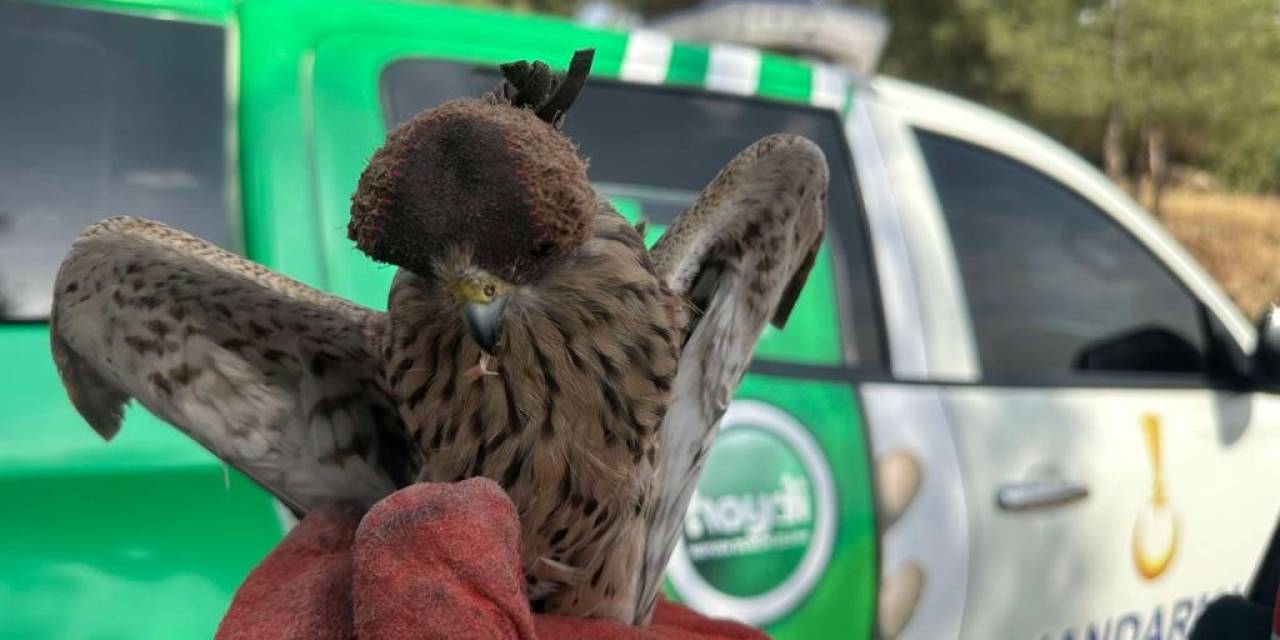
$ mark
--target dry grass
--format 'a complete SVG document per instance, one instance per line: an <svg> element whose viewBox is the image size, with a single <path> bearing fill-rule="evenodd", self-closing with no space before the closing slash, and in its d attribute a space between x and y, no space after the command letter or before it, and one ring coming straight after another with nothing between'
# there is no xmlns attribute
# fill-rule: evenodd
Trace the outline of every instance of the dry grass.
<svg viewBox="0 0 1280 640"><path fill-rule="evenodd" d="M1218 192L1202 192L1178 188L1165 195L1162 222L1171 232L1220 283L1251 320L1255 318L1268 303L1280 300L1280 198L1241 195Z"/></svg>

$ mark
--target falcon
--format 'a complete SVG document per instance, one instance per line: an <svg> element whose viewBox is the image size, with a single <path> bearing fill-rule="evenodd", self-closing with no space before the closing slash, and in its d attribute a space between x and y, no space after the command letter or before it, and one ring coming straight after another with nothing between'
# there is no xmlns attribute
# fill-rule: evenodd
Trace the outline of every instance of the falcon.
<svg viewBox="0 0 1280 640"><path fill-rule="evenodd" d="M554 75L543 62L503 64L504 81L491 93L430 108L392 131L368 163L352 198L349 237L370 258L397 267L385 313L364 308L285 277L179 230L135 217L110 217L78 235L56 277L51 323L52 354L71 402L94 430L108 441L119 430L124 407L131 398L242 472L299 514L336 501L370 504L409 483L487 477L501 484L518 510L528 597L535 610L642 624L648 620L693 489L720 419L767 321L782 327L814 262L825 224L827 168L821 149L804 138L780 134L762 139L733 158L649 251L634 229L589 185L586 163L558 126L586 80L593 52L577 52L565 76Z"/></svg>

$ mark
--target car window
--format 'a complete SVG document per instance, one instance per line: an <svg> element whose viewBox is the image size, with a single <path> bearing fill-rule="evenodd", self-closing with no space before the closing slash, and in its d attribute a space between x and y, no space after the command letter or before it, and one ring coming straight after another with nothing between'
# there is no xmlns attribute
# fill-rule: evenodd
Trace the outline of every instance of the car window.
<svg viewBox="0 0 1280 640"><path fill-rule="evenodd" d="M1206 348L1205 313L1197 299L1140 243L1102 211L1066 187L1026 165L990 151L943 136L921 131L916 135L946 221L962 278L984 376L1090 373L1094 372L1205 373L1211 355Z"/></svg>
<svg viewBox="0 0 1280 640"><path fill-rule="evenodd" d="M760 138L779 132L802 134L823 148L831 168L828 246L812 274L784 332L768 328L757 349L757 357L798 363L850 365L861 368L881 367L883 360L869 251L853 181L853 170L838 117L833 112L787 103L713 94L697 90L623 83L593 78L585 87L563 127L589 161L589 173L596 186L627 217L648 219L652 243L733 156ZM381 89L388 127L403 122L424 109L459 96L477 95L494 87L500 79L492 69L436 60L410 59L393 63L384 70Z"/></svg>
<svg viewBox="0 0 1280 640"><path fill-rule="evenodd" d="M0 119L0 277L0 319L37 320L48 317L55 271L77 233L93 222L115 214L130 213L166 222L223 245L228 239L225 90L222 28L7 1L0 4Z"/></svg>

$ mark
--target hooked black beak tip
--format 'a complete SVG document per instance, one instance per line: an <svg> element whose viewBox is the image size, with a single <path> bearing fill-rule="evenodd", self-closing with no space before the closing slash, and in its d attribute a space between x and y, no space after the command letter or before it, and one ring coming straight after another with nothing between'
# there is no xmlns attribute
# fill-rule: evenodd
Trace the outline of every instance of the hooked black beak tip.
<svg viewBox="0 0 1280 640"><path fill-rule="evenodd" d="M485 352L491 354L499 338L501 322L501 318L507 299L506 295L502 295L487 303L471 302L464 304L462 312L464 326L471 339Z"/></svg>

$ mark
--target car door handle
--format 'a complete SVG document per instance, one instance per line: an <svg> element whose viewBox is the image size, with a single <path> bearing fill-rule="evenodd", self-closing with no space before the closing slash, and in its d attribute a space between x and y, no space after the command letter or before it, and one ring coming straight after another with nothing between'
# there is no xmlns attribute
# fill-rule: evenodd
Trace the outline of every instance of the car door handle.
<svg viewBox="0 0 1280 640"><path fill-rule="evenodd" d="M996 497L997 506L1006 511L1020 511L1061 506L1083 499L1089 495L1088 487L1082 484L1055 480L1047 480L1005 485L999 488Z"/></svg>

